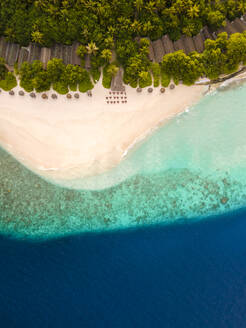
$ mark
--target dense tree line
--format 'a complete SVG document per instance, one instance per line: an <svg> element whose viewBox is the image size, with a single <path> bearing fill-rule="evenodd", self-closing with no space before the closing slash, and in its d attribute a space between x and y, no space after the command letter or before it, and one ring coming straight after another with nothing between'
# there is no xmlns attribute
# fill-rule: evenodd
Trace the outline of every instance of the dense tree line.
<svg viewBox="0 0 246 328"><path fill-rule="evenodd" d="M76 40L86 45L91 41L95 43L100 50L111 46L115 40L131 40L136 36L147 36L154 40L167 33L174 40L179 38L181 34L194 35L198 33L202 26L207 25L213 29L219 28L227 18L232 20L246 11L246 0L7 0L0 0L0 34L6 36L11 40L26 46L32 40L48 47L54 43L70 44Z"/></svg>
<svg viewBox="0 0 246 328"><path fill-rule="evenodd" d="M229 38L226 32L218 34L217 40L205 40L205 51L200 54L194 51L187 55L182 50L165 55L161 63L151 63L147 57L148 39L142 39L138 46L139 53L135 56L131 57L124 72L124 82L134 87L138 86L143 88L153 84L155 88L160 85L166 87L169 85L171 78L177 84L181 82L187 85L193 84L198 78L207 76L210 79L215 79L224 74L228 74L237 70L241 64L246 65L246 32L232 34ZM0 89L9 90L17 85L16 76L20 79L20 85L28 92L35 90L38 92L48 91L51 87L60 94L67 94L69 90L85 92L93 88L95 81L93 75L81 66L65 65L61 59L54 58L48 62L46 70L40 61L35 61L31 64L27 62L23 63L19 70L16 66L15 72L16 77L12 72L8 72L3 59L0 59ZM110 88L112 77L116 75L119 65L117 61L110 63L111 53L108 53L104 59L103 76L102 83L105 88Z"/></svg>
<svg viewBox="0 0 246 328"><path fill-rule="evenodd" d="M101 67L106 66L103 72L103 83L108 86L113 76L108 70L113 55L116 54L117 60L114 70L121 64L124 68L124 81L134 87L138 85L145 86L152 84L151 73L154 77L154 84L158 85L159 78L165 86L169 80L168 75L156 65L152 65L148 59L148 39L138 42L139 37L147 37L153 40L160 38L163 34L169 34L172 40L177 40L182 33L191 36L197 34L203 26L207 25L214 30L225 24L225 18L232 20L246 12L246 0L7 0L0 0L0 35L4 35L8 40L20 43L22 45L27 45L31 42L35 42L43 46L50 46L55 43L70 44L77 40L81 45L78 50L83 67L85 63L84 58L86 53L90 56L92 68L90 72L95 83L100 77ZM29 88L46 89L50 83L61 92L65 93L68 85L73 86L71 81L65 86L64 81L67 70L78 76L86 75L85 71L70 67L63 69L59 82L51 80L47 72L40 70ZM198 54L189 56L179 53L171 57L173 61L186 62L186 66L201 60ZM208 46L203 56L204 60L204 67L208 70L205 58L209 51L216 57L216 51ZM39 81L47 76L46 85L38 86ZM87 85L91 81L87 75ZM81 87L81 82L76 81Z"/></svg>
<svg viewBox="0 0 246 328"><path fill-rule="evenodd" d="M205 40L205 49L203 53L199 54L196 52L192 52L186 56L183 51L179 51L164 56L161 65L161 69L168 77L173 79L178 84L180 80L185 84L190 85L194 83L199 77L204 76L208 77L210 79L217 79L220 75L232 73L237 70L240 64L246 65L246 32L241 34L239 33L232 34L229 39L225 31L224 33L219 34L217 40Z"/></svg>

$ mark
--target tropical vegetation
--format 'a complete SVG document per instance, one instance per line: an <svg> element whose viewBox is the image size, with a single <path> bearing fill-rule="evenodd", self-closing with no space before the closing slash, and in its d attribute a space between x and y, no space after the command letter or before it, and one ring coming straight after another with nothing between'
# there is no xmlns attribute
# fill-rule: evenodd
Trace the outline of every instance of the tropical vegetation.
<svg viewBox="0 0 246 328"><path fill-rule="evenodd" d="M28 92L35 90L39 92L47 90L52 86L57 92L64 94L71 90L79 90L85 92L93 88L94 83L98 81L102 71L103 75L102 84L109 89L112 78L117 72L119 65L124 67L124 82L134 87L146 87L153 83L155 87L160 85L167 86L172 78L177 83L181 81L186 84L191 84L201 76L206 76L212 79L236 70L240 63L245 63L246 49L246 34L233 34L229 39L226 33L222 33L215 41L206 39L204 52L200 54L193 52L189 54L179 51L165 56L160 64L151 62L148 57L149 49L149 39L155 40L167 33L172 40L177 40L183 34L190 36L196 35L205 24L213 31L224 25L226 19L232 20L246 12L246 0L7 0L0 0L0 35L5 36L9 41L18 43L26 47L30 42L49 47L56 43L69 45L76 41L80 43L77 52L81 59L81 66L65 65L60 59L52 58L45 69L39 60L32 63L24 62L16 72L20 79L21 86ZM0 63L0 87L8 89L17 83L13 73L8 72L4 63ZM86 67L86 57L90 58L90 72Z"/></svg>

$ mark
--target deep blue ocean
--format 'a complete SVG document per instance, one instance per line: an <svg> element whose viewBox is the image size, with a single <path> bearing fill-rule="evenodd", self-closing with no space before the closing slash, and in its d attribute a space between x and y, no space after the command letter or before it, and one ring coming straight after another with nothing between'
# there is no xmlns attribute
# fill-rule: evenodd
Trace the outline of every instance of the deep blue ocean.
<svg viewBox="0 0 246 328"><path fill-rule="evenodd" d="M246 327L246 209L194 223L151 227L141 229L110 233L80 235L42 242L10 239L2 236L0 242L0 328L31 327L84 327L89 328L101 327L124 328L128 327L213 328L217 327L240 328Z"/></svg>

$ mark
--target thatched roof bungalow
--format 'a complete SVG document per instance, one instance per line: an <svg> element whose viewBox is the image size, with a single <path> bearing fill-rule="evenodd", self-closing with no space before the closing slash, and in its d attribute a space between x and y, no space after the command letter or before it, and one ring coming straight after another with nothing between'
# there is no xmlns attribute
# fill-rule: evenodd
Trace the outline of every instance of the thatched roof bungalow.
<svg viewBox="0 0 246 328"><path fill-rule="evenodd" d="M197 35L193 37L193 41L195 46L195 48L198 53L202 53L204 50L204 41L205 41L204 37L202 33L201 33L197 34Z"/></svg>
<svg viewBox="0 0 246 328"><path fill-rule="evenodd" d="M31 43L28 48L29 48L29 51L28 62L32 63L35 60L42 60L40 59L41 57L41 50L42 48L38 45L34 43Z"/></svg>
<svg viewBox="0 0 246 328"><path fill-rule="evenodd" d="M182 50L185 52L185 47L182 39L178 39L180 40L174 41L173 45L174 43L174 49L175 51Z"/></svg>
<svg viewBox="0 0 246 328"><path fill-rule="evenodd" d="M73 63L72 62L72 46L69 46L64 45L60 46L60 57L65 65Z"/></svg>
<svg viewBox="0 0 246 328"><path fill-rule="evenodd" d="M246 23L238 18L237 18L232 22L234 23L232 23L234 27L237 31L237 32L241 33L246 30Z"/></svg>
<svg viewBox="0 0 246 328"><path fill-rule="evenodd" d="M55 58L62 59L62 45L56 44L55 45L51 47L51 58Z"/></svg>
<svg viewBox="0 0 246 328"><path fill-rule="evenodd" d="M72 45L72 49L71 64L75 65L79 65L80 67L81 63L81 60L79 56L77 54L77 49L79 45L79 43L77 42Z"/></svg>
<svg viewBox="0 0 246 328"><path fill-rule="evenodd" d="M41 54L40 59L46 69L48 61L51 59L51 49L49 48L44 47L42 48L41 49Z"/></svg>
<svg viewBox="0 0 246 328"><path fill-rule="evenodd" d="M224 28L228 35L228 36L232 34L237 33L237 31L233 24L231 24L227 19L226 26Z"/></svg>
<svg viewBox="0 0 246 328"><path fill-rule="evenodd" d="M155 55L153 45L153 44L150 40L149 51L149 57L150 61L154 62L155 60Z"/></svg>
<svg viewBox="0 0 246 328"><path fill-rule="evenodd" d="M152 41L148 38L146 38L148 37L144 38L149 40L149 52L148 56L150 61L154 62L155 61L155 57L153 45Z"/></svg>
<svg viewBox="0 0 246 328"><path fill-rule="evenodd" d="M207 26L203 26L205 27L203 28L201 33L203 34L205 40L208 39L213 39L211 40L215 39L210 32Z"/></svg>
<svg viewBox="0 0 246 328"><path fill-rule="evenodd" d="M125 87L123 83L123 69L120 67L118 70L117 74L112 78L111 85L111 90L114 91L125 91Z"/></svg>
<svg viewBox="0 0 246 328"><path fill-rule="evenodd" d="M18 67L20 68L23 62L27 62L28 61L29 51L26 47L21 47L20 50L18 60Z"/></svg>
<svg viewBox="0 0 246 328"><path fill-rule="evenodd" d="M159 39L157 40L152 42L155 56L155 61L159 63L162 61L163 57L165 54L165 50L162 43L161 39Z"/></svg>
<svg viewBox="0 0 246 328"><path fill-rule="evenodd" d="M168 35L164 35L163 37L162 35L162 43L166 54L171 53L175 51L174 48L173 42L170 39Z"/></svg>
<svg viewBox="0 0 246 328"><path fill-rule="evenodd" d="M186 54L190 54L188 53L195 51L195 47L192 37L186 36L182 36L182 38L184 45Z"/></svg>
<svg viewBox="0 0 246 328"><path fill-rule="evenodd" d="M217 38L218 34L223 33L221 32L226 32L225 27L221 27L215 32L213 32L214 39L215 38Z"/></svg>
<svg viewBox="0 0 246 328"><path fill-rule="evenodd" d="M91 67L90 60L90 56L91 55L87 54L85 56L85 67L88 71Z"/></svg>
<svg viewBox="0 0 246 328"><path fill-rule="evenodd" d="M8 42L6 47L5 60L8 65L13 66L17 62L20 49L20 45L13 43Z"/></svg>

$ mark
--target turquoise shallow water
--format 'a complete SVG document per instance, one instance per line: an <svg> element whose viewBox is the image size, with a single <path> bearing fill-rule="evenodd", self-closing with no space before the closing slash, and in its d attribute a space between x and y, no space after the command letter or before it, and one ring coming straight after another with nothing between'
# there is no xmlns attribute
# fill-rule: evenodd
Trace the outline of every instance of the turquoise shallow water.
<svg viewBox="0 0 246 328"><path fill-rule="evenodd" d="M175 118L156 132L136 149L116 168L107 173L100 176L83 180L83 190L73 190L60 187L45 181L28 170L3 150L0 150L0 232L17 236L44 237L44 238L86 231L116 229L163 222L175 222L179 219L185 220L193 218L207 217L211 214L226 212L246 205L246 85L224 92L219 92L205 97L189 111ZM99 190L108 181L116 184L109 188Z"/></svg>

